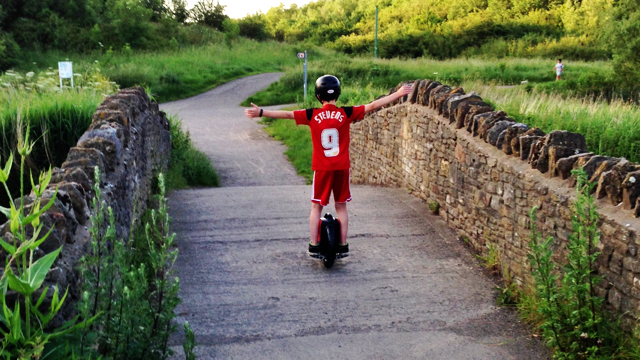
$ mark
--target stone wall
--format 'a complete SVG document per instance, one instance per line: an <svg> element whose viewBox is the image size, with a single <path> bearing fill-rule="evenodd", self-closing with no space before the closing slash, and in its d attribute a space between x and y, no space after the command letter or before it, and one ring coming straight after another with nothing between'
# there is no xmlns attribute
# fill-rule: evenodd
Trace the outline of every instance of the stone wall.
<svg viewBox="0 0 640 360"><path fill-rule="evenodd" d="M532 282L527 256L530 231L528 213L533 206L538 207L539 228L545 236L555 237L555 261L562 264L566 256L565 244L571 231L571 206L575 200L575 181L570 170L581 166L598 186L595 193L601 221L599 227L602 234L599 249L602 253L598 260L599 272L606 278L597 289L613 309L628 312L629 320L638 317L640 302L640 260L637 255L640 238L640 198L640 167L625 160L593 155L587 151L583 135L554 131L548 134L513 121L503 111L495 111L478 96L428 80L414 82L414 93L389 107L372 114L363 121L352 126L351 155L353 183L401 187L426 201L436 201L440 206L440 216L476 249L485 253L488 242L499 249L502 260L520 284Z"/></svg>
<svg viewBox="0 0 640 360"><path fill-rule="evenodd" d="M89 231L94 180L94 170L96 166L100 169L102 191L106 205L113 207L118 237L127 239L133 218L137 219L146 209L154 176L167 169L171 151L171 140L168 121L156 102L152 102L141 87L122 90L106 98L96 110L89 128L69 152L66 160L61 167L53 170L52 180L44 196L43 204L48 202L58 187L55 203L43 216L44 233L53 227L52 232L36 253L34 260L62 246L62 251L46 278L43 288L50 285L49 298L54 294L51 285L57 285L62 293L68 288L69 292L64 308L55 324L57 325L74 314L73 305L80 296L79 290L80 280L76 266L80 258L89 251ZM5 241L11 242L13 238L7 223L3 225L0 233ZM15 301L17 294L11 292L6 295L9 302ZM34 195L25 198L25 204L31 203ZM2 253L3 259L8 254Z"/></svg>

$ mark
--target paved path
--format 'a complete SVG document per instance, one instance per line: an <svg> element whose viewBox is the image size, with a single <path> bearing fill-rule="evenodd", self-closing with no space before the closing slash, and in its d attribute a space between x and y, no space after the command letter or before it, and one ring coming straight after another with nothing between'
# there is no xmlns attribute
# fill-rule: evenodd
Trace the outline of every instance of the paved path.
<svg viewBox="0 0 640 360"><path fill-rule="evenodd" d="M220 176L222 186L248 186L298 184L305 184L305 180L297 176L294 168L282 154L287 147L271 139L261 126L245 117L239 104L251 94L265 88L271 83L278 80L282 73L268 73L245 78L225 84L207 92L191 98L161 105L161 109L168 113L177 115L184 121L183 126L190 131L192 139L198 148L211 158Z"/></svg>
<svg viewBox="0 0 640 360"><path fill-rule="evenodd" d="M354 201L349 205L351 257L339 261L329 271L306 254L310 189L285 160L282 145L259 134L259 125L245 118L238 102L278 78L279 74L264 74L235 81L194 98L163 105L164 111L180 113L198 145L214 160L223 180L223 188L175 191L170 200L174 231L178 233L179 256L176 264L181 283L182 303L177 309L179 323L188 320L196 334L198 359L547 359L549 354L539 343L531 338L512 312L495 306L493 282L485 276L470 253L438 217L430 215L424 203L401 190L360 186L352 187ZM179 333L172 340L173 348L180 354L183 335Z"/></svg>

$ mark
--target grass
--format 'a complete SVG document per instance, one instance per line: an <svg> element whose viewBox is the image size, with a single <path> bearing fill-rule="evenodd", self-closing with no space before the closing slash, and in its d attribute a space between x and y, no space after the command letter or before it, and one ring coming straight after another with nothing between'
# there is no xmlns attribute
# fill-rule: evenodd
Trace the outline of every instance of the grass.
<svg viewBox="0 0 640 360"><path fill-rule="evenodd" d="M488 242L487 241L486 246L487 250L482 254L476 256L485 268L495 274L499 273L501 266L501 255L497 245L493 245Z"/></svg>
<svg viewBox="0 0 640 360"><path fill-rule="evenodd" d="M180 189L197 186L210 187L220 187L220 180L209 158L203 153L195 148L191 140L189 132L184 132L181 125L181 121L176 117L170 116L172 145L172 152L169 166L169 170L166 177L167 188L170 190Z"/></svg>
<svg viewBox="0 0 640 360"><path fill-rule="evenodd" d="M466 82L462 84L466 91L474 91L487 100L497 109L503 110L513 118L531 126L536 126L547 132L554 130L566 130L584 135L589 150L598 154L617 157L623 157L633 162L640 162L640 109L637 105L617 99L608 102L599 99L568 97L557 94L549 94L536 88L531 89L525 86L519 86L512 88L500 88L479 82Z"/></svg>
<svg viewBox="0 0 640 360"><path fill-rule="evenodd" d="M57 70L46 70L38 72L22 73L8 72L0 77L0 123L2 134L0 141L0 156L5 160L15 149L19 132L30 128L30 139L38 139L32 153L25 162L30 172L36 174L50 166L58 167L65 161L69 149L76 144L79 138L89 126L95 109L103 100L105 95L116 91L117 87L102 76L96 68L90 68L75 77L75 88L64 87L62 92L58 86ZM7 181L12 197L18 196L20 189L19 177L14 172ZM0 204L7 205L9 200L4 192L0 197ZM31 183L27 179L24 184L27 192L31 189Z"/></svg>
<svg viewBox="0 0 640 360"><path fill-rule="evenodd" d="M274 138L283 142L287 147L285 154L296 169L298 174L306 179L306 184L312 184L313 172L311 169L312 149L312 145L309 127L305 126L297 126L294 120L286 119L277 119L263 118L262 123L268 125L266 131Z"/></svg>
<svg viewBox="0 0 640 360"><path fill-rule="evenodd" d="M608 62L570 62L566 64L566 70L563 76L566 81L555 82L554 59L516 59L502 60L456 59L441 61L429 59L399 60L374 60L359 58L350 58L344 55L332 53L319 53L315 59L310 55L309 70L309 86L312 90L314 80L321 75L328 74L336 75L343 83L353 87L369 87L380 91L379 95L403 81L428 78L452 85L458 85L471 81L479 81L501 85L514 85L526 81L530 84L538 84L540 90L549 93L559 92L566 95L577 95L584 96L604 93L612 97L616 91L615 85L611 80L613 75ZM251 102L264 106L295 102L297 98L303 96L303 76L300 67L288 67L281 81L247 99L242 105L246 106Z"/></svg>
<svg viewBox="0 0 640 360"><path fill-rule="evenodd" d="M65 159L69 148L74 146L91 122L92 114L105 97L121 88L142 85L160 102L175 100L192 96L237 78L252 74L282 70L284 66L291 66L300 61L294 56L297 50L295 46L273 42L259 42L239 38L229 47L220 37L219 41L202 46L192 46L161 52L132 52L126 49L89 54L65 54L57 52L27 52L18 68L21 72L8 71L0 76L0 120L3 136L0 146L0 154L6 158L15 146L15 135L18 119L25 124L29 124L34 138L43 137L42 146L35 150L29 166L36 171L49 166L60 166ZM169 188L183 188L187 186L217 186L219 182L205 155L193 148L189 136L179 131L173 135L175 156L172 160L172 171L168 176ZM57 61L66 59L74 62L75 90L65 87L63 92L58 88ZM175 120L175 124L179 127L179 121Z"/></svg>
<svg viewBox="0 0 640 360"><path fill-rule="evenodd" d="M556 82L553 70L554 60L528 59L490 60L457 59L444 62L426 59L408 60L380 60L376 61L349 58L338 54L318 54L318 60L309 62L309 80L328 73L337 75L343 83L343 92L337 105L354 105L368 103L402 81L425 78L436 79L448 84L461 86L468 92L474 90L497 109L506 111L513 118L528 125L539 127L545 131L564 130L580 133L585 136L589 150L595 153L609 156L624 157L633 162L640 162L640 109L634 104L612 94L614 90L606 83L612 74L607 62L568 62L563 81ZM301 101L303 84L302 75L298 68L289 68L281 80L245 100L242 105L247 106L252 102L261 106L297 102L299 108L319 107L319 103L313 97L311 89L306 101ZM278 130L270 130L286 143L291 131L284 131L282 124ZM297 160L298 166L306 166L310 161ZM518 84L511 88L499 87L505 84ZM305 173L311 170L298 168L298 172ZM600 91L600 97L594 96ZM526 85L519 84L526 80ZM581 81L582 85L574 85ZM604 93L609 92L610 98Z"/></svg>
<svg viewBox="0 0 640 360"><path fill-rule="evenodd" d="M261 73L282 71L285 66L292 66L300 62L295 55L298 49L292 45L275 42L258 42L240 38L230 47L223 43L221 38L219 43L200 46L193 46L160 52L146 51L109 51L101 53L84 54L40 53L30 53L25 56L28 61L23 61L19 68L23 73L57 65L57 60L68 59L74 63L74 70L81 71L88 67L99 65L103 74L123 88L139 85L148 87L160 103L190 97L240 77Z"/></svg>
<svg viewBox="0 0 640 360"><path fill-rule="evenodd" d="M8 72L0 77L0 125L2 129L2 137L0 143L0 155L4 160L14 151L18 133L29 127L31 139L40 139L26 162L29 169L36 174L49 167L59 167L66 159L69 149L74 146L91 123L96 107L103 101L105 96L118 90L118 86L103 76L99 68L89 67L75 77L75 89L65 86L60 91L57 78L57 70L49 69L43 71L24 73ZM171 118L172 144L173 149L168 176L169 189L177 189L192 186L219 186L219 181L210 161L205 155L194 148L188 133L182 131L179 120ZM20 190L20 183L18 175L12 174L6 183L13 197L17 196ZM0 197L0 205L7 206L9 199L4 192ZM24 184L27 192L32 188L27 176Z"/></svg>
<svg viewBox="0 0 640 360"><path fill-rule="evenodd" d="M428 204L429 209L434 215L438 215L439 213L440 206L438 202L434 201L430 201Z"/></svg>

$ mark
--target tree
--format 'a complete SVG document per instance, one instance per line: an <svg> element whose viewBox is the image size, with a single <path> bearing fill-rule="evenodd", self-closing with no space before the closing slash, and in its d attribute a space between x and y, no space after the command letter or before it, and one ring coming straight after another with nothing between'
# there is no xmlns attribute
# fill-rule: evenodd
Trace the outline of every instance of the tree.
<svg viewBox="0 0 640 360"><path fill-rule="evenodd" d="M189 19L190 13L188 9L187 10L187 5L186 0L172 0L172 9L173 15L175 20L180 23L184 23Z"/></svg>
<svg viewBox="0 0 640 360"><path fill-rule="evenodd" d="M617 7L611 9L612 16L608 22L608 26L605 32L605 42L610 48L613 54L613 68L619 82L624 86L631 89L639 87L638 82L640 79L640 59L638 55L640 51L640 0L622 0Z"/></svg>
<svg viewBox="0 0 640 360"><path fill-rule="evenodd" d="M19 55L20 51L20 47L18 45L13 39L11 35L0 31L0 71L6 70L17 64L17 59Z"/></svg>
<svg viewBox="0 0 640 360"><path fill-rule="evenodd" d="M150 21L153 16L153 10L146 8L139 0L107 0L105 8L104 19L100 25L96 24L92 32L93 39L96 43L100 42L106 46L113 46L117 48L121 48L127 44L134 48L142 48L147 47L153 35L154 28Z"/></svg>
<svg viewBox="0 0 640 360"><path fill-rule="evenodd" d="M268 37L266 26L266 22L264 14L258 13L252 16L248 16L238 21L239 29L239 35L245 37L255 39L259 41L265 41Z"/></svg>
<svg viewBox="0 0 640 360"><path fill-rule="evenodd" d="M165 0L142 0L143 5L147 8L153 11L153 15L150 21L156 22L160 21L163 17L165 15L169 12L168 8L165 4Z"/></svg>
<svg viewBox="0 0 640 360"><path fill-rule="evenodd" d="M223 32L223 23L225 19L230 18L224 14L224 9L227 7L219 4L219 1L215 6L213 0L203 0L196 3L196 4L191 11L192 16L194 20L198 23L206 25L217 29Z"/></svg>

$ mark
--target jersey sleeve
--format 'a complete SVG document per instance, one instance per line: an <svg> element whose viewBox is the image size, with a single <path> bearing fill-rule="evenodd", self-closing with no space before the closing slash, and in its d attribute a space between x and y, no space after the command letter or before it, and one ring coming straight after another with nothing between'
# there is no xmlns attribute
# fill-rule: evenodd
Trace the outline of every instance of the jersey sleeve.
<svg viewBox="0 0 640 360"><path fill-rule="evenodd" d="M351 123L357 122L363 119L364 119L365 113L365 107L366 106L362 105L360 106L356 106L352 107L351 106L349 112L346 107L345 110L346 115L347 113L348 121Z"/></svg>
<svg viewBox="0 0 640 360"><path fill-rule="evenodd" d="M294 111L294 119L297 125L309 125L313 115L313 109L305 109L301 110L298 110Z"/></svg>

